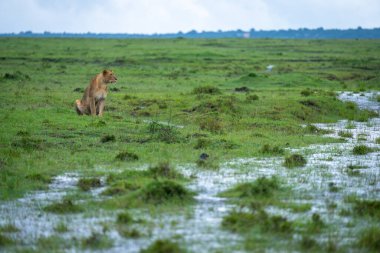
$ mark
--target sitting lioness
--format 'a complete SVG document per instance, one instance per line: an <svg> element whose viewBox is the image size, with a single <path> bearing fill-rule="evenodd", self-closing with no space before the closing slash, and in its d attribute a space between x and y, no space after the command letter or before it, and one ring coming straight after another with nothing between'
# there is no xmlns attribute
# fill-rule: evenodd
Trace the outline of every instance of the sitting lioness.
<svg viewBox="0 0 380 253"><path fill-rule="evenodd" d="M84 94L81 100L77 99L76 102L76 110L79 115L87 114L88 115L98 115L102 117L105 104L105 100L107 93L108 84L117 82L117 78L111 70L104 70L93 78L88 87L85 89Z"/></svg>

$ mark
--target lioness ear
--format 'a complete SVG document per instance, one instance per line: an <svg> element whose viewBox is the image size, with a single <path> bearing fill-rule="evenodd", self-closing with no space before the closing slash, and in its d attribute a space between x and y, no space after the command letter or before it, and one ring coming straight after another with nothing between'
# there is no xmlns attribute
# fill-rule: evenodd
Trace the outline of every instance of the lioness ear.
<svg viewBox="0 0 380 253"><path fill-rule="evenodd" d="M103 70L103 75L106 75L108 71L107 70Z"/></svg>

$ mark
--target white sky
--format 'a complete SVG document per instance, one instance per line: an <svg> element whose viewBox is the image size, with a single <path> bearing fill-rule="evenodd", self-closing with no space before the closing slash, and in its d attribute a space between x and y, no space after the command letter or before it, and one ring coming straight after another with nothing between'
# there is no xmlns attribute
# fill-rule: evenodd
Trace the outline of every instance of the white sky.
<svg viewBox="0 0 380 253"><path fill-rule="evenodd" d="M366 28L380 27L380 0L0 0L0 33L7 33L25 31L42 32L46 31L55 32L69 32L82 33L86 32L105 33L164 33L195 30L199 31L233 30L237 29L248 30L252 28L257 30L261 29L316 28L320 27L329 28L355 28L359 26Z"/></svg>

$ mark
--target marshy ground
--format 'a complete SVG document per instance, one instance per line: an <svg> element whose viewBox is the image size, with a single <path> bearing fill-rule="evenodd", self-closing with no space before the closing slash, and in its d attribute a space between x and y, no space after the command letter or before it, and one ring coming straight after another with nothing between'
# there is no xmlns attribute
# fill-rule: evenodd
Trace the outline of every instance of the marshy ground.
<svg viewBox="0 0 380 253"><path fill-rule="evenodd" d="M377 252L380 248L380 150L379 87L380 49L376 40L189 40L185 39L155 40L25 39L1 38L0 43L1 52L0 93L1 102L0 159L0 249L9 252L73 251L142 252L294 252ZM76 115L73 102L80 97L90 78L105 68L112 68L120 80L110 90L103 119Z"/></svg>

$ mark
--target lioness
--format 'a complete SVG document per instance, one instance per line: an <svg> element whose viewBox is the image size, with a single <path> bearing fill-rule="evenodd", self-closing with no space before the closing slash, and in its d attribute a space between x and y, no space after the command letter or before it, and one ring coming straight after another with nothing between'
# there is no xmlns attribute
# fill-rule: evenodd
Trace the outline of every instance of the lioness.
<svg viewBox="0 0 380 253"><path fill-rule="evenodd" d="M108 84L117 82L117 78L111 70L104 70L93 78L88 87L85 89L84 94L81 100L77 99L76 102L76 110L79 115L87 114L96 115L102 116L105 104L105 100L107 93Z"/></svg>

